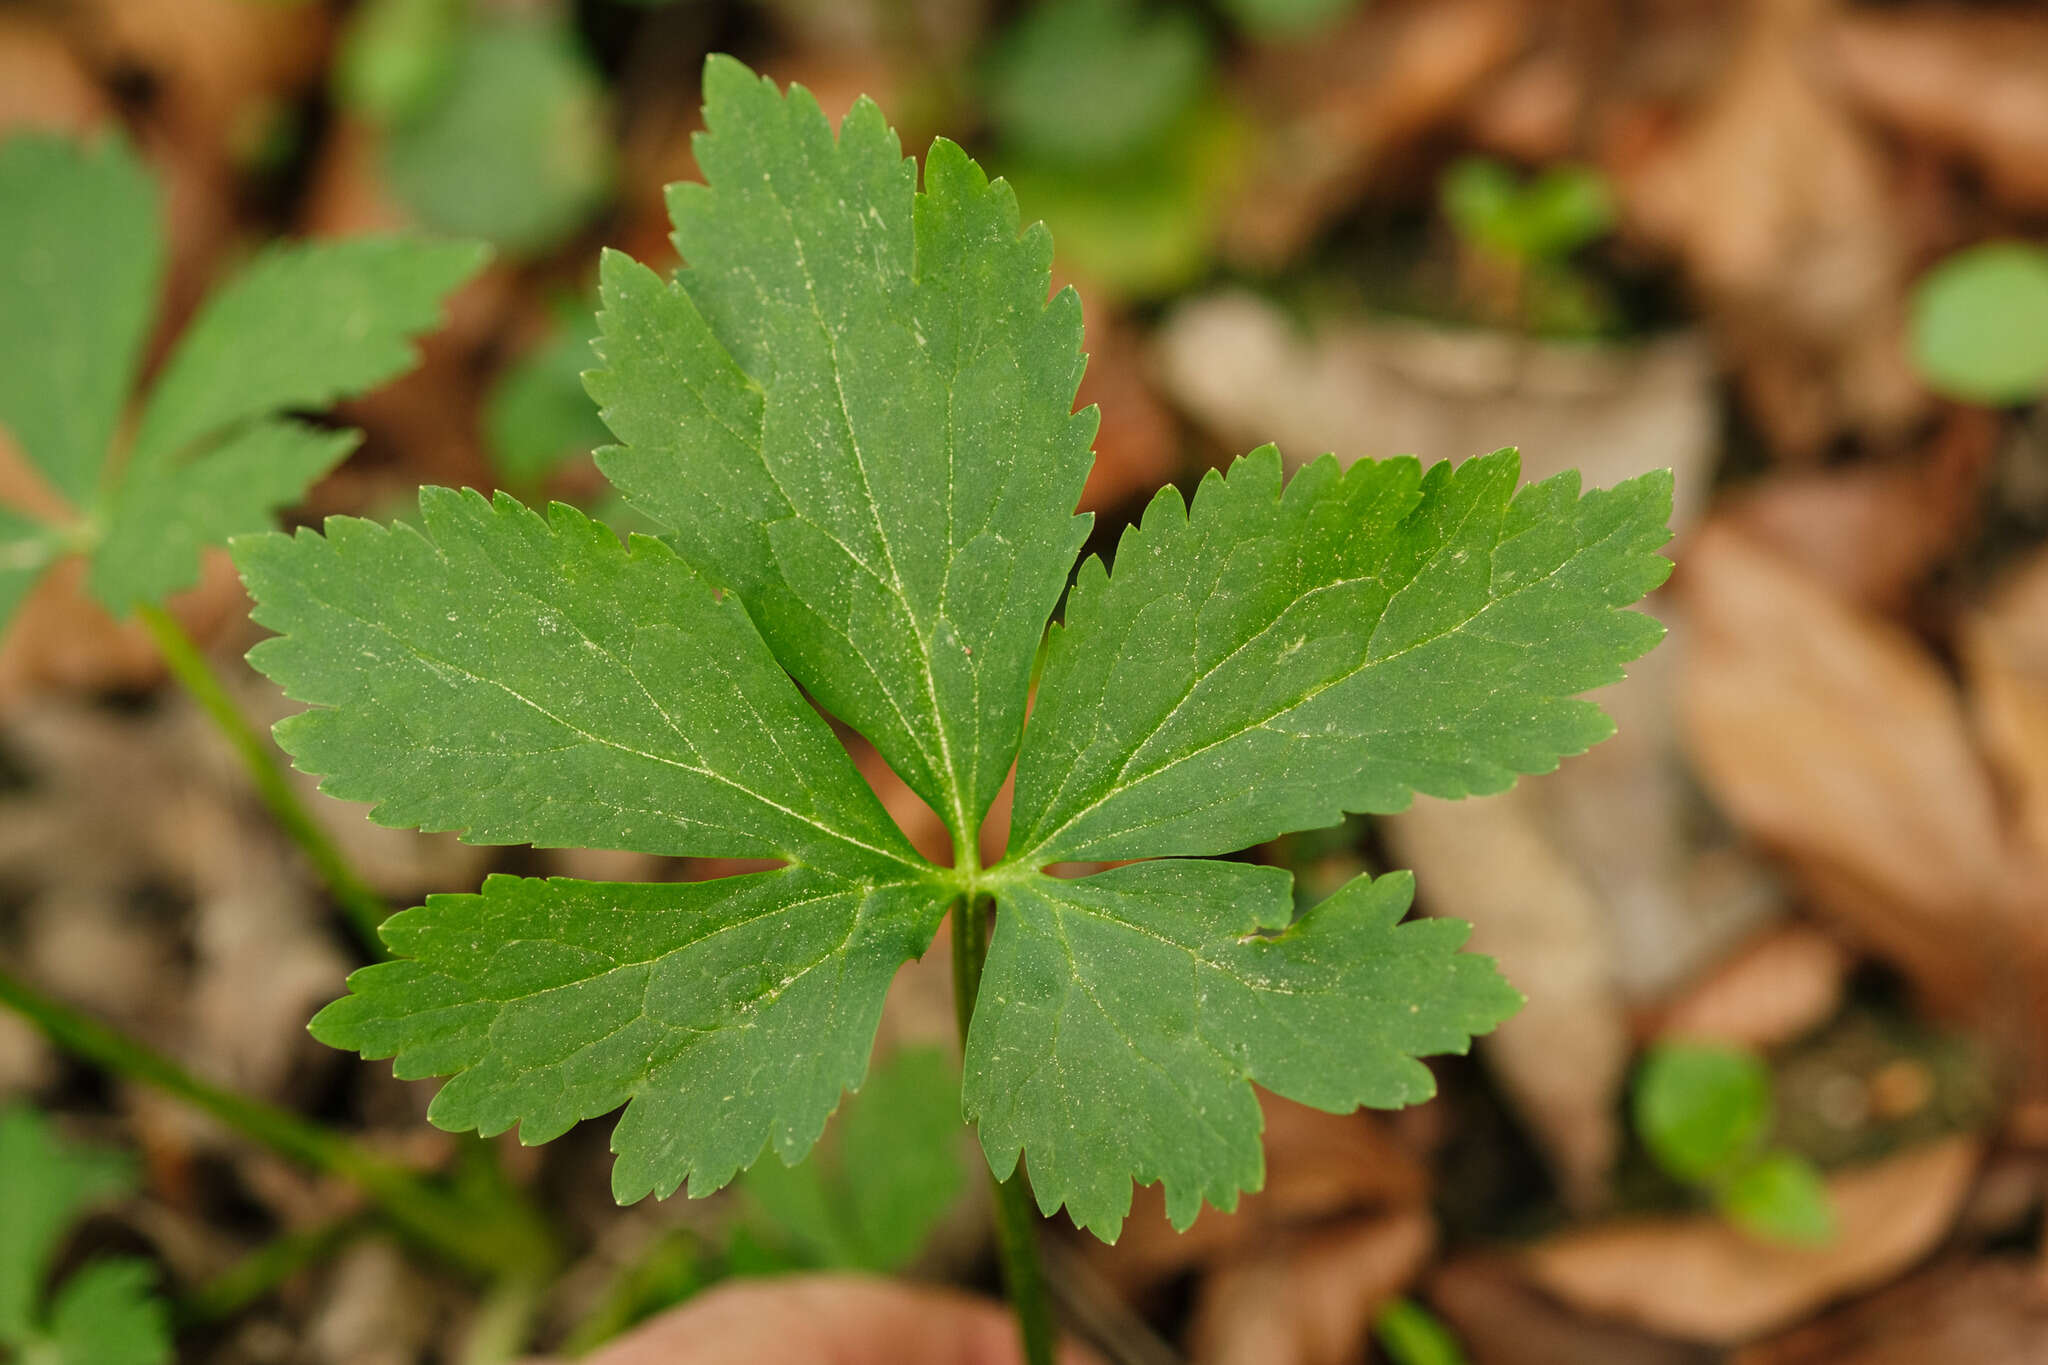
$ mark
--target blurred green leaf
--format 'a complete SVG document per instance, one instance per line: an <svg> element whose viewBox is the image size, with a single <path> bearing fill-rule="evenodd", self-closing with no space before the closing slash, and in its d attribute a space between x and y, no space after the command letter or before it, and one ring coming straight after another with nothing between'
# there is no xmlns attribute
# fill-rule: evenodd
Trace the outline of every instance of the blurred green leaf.
<svg viewBox="0 0 2048 1365"><path fill-rule="evenodd" d="M1207 90L1212 75L1209 39L1198 17L1181 8L1151 8L1131 0L1057 0L1025 11L993 44L984 70L989 115L1006 146L1059 172L1106 167L1134 156L1163 135Z"/></svg>
<svg viewBox="0 0 2048 1365"><path fill-rule="evenodd" d="M539 488L563 464L610 442L611 438L582 382L581 373L597 364L592 342L598 332L594 308L586 307L566 315L562 329L508 367L492 389L485 404L485 428L493 465L501 481L521 489Z"/></svg>
<svg viewBox="0 0 2048 1365"><path fill-rule="evenodd" d="M1559 260L1611 231L1616 212L1611 189L1603 175L1589 167L1566 164L1548 168L1525 183L1510 167L1492 158L1468 157L1448 168L1439 188L1445 214L1460 235L1477 246L1523 264Z"/></svg>
<svg viewBox="0 0 2048 1365"><path fill-rule="evenodd" d="M1374 1334L1391 1365L1466 1365L1466 1357L1449 1329L1434 1315L1411 1299L1401 1298L1389 1303L1374 1321Z"/></svg>
<svg viewBox="0 0 2048 1365"><path fill-rule="evenodd" d="M1769 1073L1761 1060L1742 1049L1711 1044L1667 1043L1654 1047L1639 1072L1634 1093L1634 1119L1637 1130L1657 1165L1678 1179L1699 1183L1726 1173L1756 1154L1772 1124L1773 1106Z"/></svg>
<svg viewBox="0 0 2048 1365"><path fill-rule="evenodd" d="M551 248L584 225L603 205L611 191L614 154L602 82L574 33L565 24L545 17L508 15L480 20L462 32L438 96L389 129L384 161L393 190L423 224L443 232L481 238L514 253L535 254Z"/></svg>
<svg viewBox="0 0 2048 1365"><path fill-rule="evenodd" d="M831 1138L793 1168L764 1158L743 1175L741 1185L765 1217L766 1246L793 1245L815 1266L888 1272L915 1259L932 1230L961 1195L965 1175L960 1157L959 1075L950 1057L934 1048L904 1048L875 1065L861 1090L846 1101ZM746 1258L737 1243L732 1254L736 1265Z"/></svg>
<svg viewBox="0 0 2048 1365"><path fill-rule="evenodd" d="M1060 263L1098 285L1129 295L1152 296L1171 292L1195 281L1208 266L1225 197L1239 162L1244 136L1243 124L1221 100L1206 100L1184 115L1153 150L1129 164L1098 171L1023 158L1003 165L1026 219L1042 219L1055 236Z"/></svg>
<svg viewBox="0 0 2048 1365"><path fill-rule="evenodd" d="M1804 1246L1823 1246L1834 1240L1837 1228L1833 1206L1820 1174L1809 1161L1789 1152L1774 1150L1740 1169L1719 1186L1716 1204L1729 1221L1762 1240Z"/></svg>
<svg viewBox="0 0 2048 1365"><path fill-rule="evenodd" d="M2018 241L1980 245L1952 255L1922 277L1914 291L1911 306L1911 356L1923 379L1941 394L1966 402L2000 405L2029 402L2048 392L2048 250Z"/></svg>
<svg viewBox="0 0 2048 1365"><path fill-rule="evenodd" d="M344 106L378 123L392 123L415 113L440 92L452 68L464 21L465 0L368 0L354 14L340 44L333 76L336 97Z"/></svg>
<svg viewBox="0 0 2048 1365"><path fill-rule="evenodd" d="M1223 0L1223 8L1250 34L1259 39L1282 40L1306 37L1330 26L1341 17L1361 7L1361 0Z"/></svg>
<svg viewBox="0 0 2048 1365"><path fill-rule="evenodd" d="M96 1261L77 1271L57 1291L47 1317L38 1305L57 1252L74 1223L96 1207L127 1195L134 1187L133 1165L123 1154L64 1143L44 1116L23 1104L0 1109L0 1347L12 1346L23 1361L43 1365L157 1365L170 1359L171 1349L166 1313L150 1292L153 1272L146 1262L122 1259Z"/></svg>

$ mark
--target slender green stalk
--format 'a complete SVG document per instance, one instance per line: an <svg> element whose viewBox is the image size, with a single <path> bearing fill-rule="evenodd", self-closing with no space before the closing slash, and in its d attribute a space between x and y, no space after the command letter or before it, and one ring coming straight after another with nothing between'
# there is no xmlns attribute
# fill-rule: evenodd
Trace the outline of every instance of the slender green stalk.
<svg viewBox="0 0 2048 1365"><path fill-rule="evenodd" d="M278 759L272 745L245 716L195 643L172 614L152 603L137 607L138 618L148 631L174 677L199 705L232 747L276 821L301 850L343 910L360 939L374 957L386 955L377 930L390 913L389 907L361 878L300 799Z"/></svg>
<svg viewBox="0 0 2048 1365"><path fill-rule="evenodd" d="M472 1201L456 1198L411 1171L376 1154L352 1140L290 1112L210 1084L144 1044L44 994L0 968L0 1004L14 1010L59 1047L123 1077L152 1085L194 1106L235 1131L293 1161L348 1179L362 1189L394 1227L464 1268L491 1276L529 1276L557 1259L552 1237L533 1212L517 1200Z"/></svg>
<svg viewBox="0 0 2048 1365"><path fill-rule="evenodd" d="M1021 1165L1007 1180L991 1180L998 1246L1006 1291L1017 1319L1027 1365L1053 1365L1056 1338L1054 1318L1039 1259L1036 1236L1039 1218ZM985 901L971 894L956 901L952 914L952 962L958 1032L964 1048L974 1009L987 950Z"/></svg>
<svg viewBox="0 0 2048 1365"><path fill-rule="evenodd" d="M190 1292L177 1305L176 1317L181 1326L199 1326L228 1319L266 1298L297 1273L324 1260L365 1226L363 1216L353 1213L273 1238Z"/></svg>

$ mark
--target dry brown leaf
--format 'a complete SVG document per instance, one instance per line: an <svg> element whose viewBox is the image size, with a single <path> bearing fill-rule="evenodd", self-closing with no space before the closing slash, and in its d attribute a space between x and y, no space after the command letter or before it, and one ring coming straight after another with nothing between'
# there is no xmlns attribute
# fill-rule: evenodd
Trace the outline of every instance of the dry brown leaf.
<svg viewBox="0 0 2048 1365"><path fill-rule="evenodd" d="M2019 836L2032 855L2035 872L2048 867L2048 554L2043 554L2014 574L1984 608L1963 621L1960 644L1971 687L1976 728L2013 808Z"/></svg>
<svg viewBox="0 0 2048 1365"><path fill-rule="evenodd" d="M1530 1287L1511 1261L1484 1255L1454 1259L1431 1274L1426 1287L1428 1301L1454 1330L1475 1365L1712 1365L1716 1355L1702 1347L1652 1336L1630 1327L1581 1316Z"/></svg>
<svg viewBox="0 0 2048 1365"><path fill-rule="evenodd" d="M1272 1238L1249 1256L1227 1262L1203 1279L1188 1330L1188 1351L1192 1365L1347 1365L1360 1357L1374 1313L1418 1275L1435 1243L1435 1228L1427 1212L1410 1209L1323 1229Z"/></svg>
<svg viewBox="0 0 2048 1365"><path fill-rule="evenodd" d="M85 593L85 561L75 558L54 567L30 592L0 638L0 704L12 703L33 692L46 689L91 690L135 689L152 685L163 677L163 666L147 633L133 622L118 622ZM209 551L203 558L200 584L169 599L165 605L196 638L210 639L248 606L237 576L223 551Z"/></svg>
<svg viewBox="0 0 2048 1365"><path fill-rule="evenodd" d="M1958 695L1926 650L1896 626L1843 602L1795 566L1726 526L1711 525L1688 546L1677 587L1695 631L1693 666L1686 672L1680 701L1696 762L1720 805L1751 834L1789 855L1825 908L1902 967L1932 998L1953 1010L1979 1006L1999 955L2010 948L1991 923L2006 855L1991 781L1975 752Z"/></svg>
<svg viewBox="0 0 2048 1365"><path fill-rule="evenodd" d="M1165 1216L1164 1198L1157 1183L1136 1188L1132 1213L1114 1247L1083 1238L1080 1252L1099 1276L1131 1298L1192 1267L1215 1264L1257 1251L1295 1230L1380 1208L1419 1208L1428 1196L1428 1174L1414 1154L1393 1136L1384 1120L1368 1113L1331 1114L1260 1091L1267 1175L1264 1189L1242 1195L1234 1214L1206 1208L1186 1233L1175 1232Z"/></svg>
<svg viewBox="0 0 2048 1365"><path fill-rule="evenodd" d="M1955 407L1946 412L1940 430L1919 459L1910 464L1861 464L1841 470L1805 472L1769 478L1730 498L1718 513L1731 525L1790 560L1846 600L1887 613L1897 612L1936 565L1955 551L1975 521L2003 428L1997 414L1978 408Z"/></svg>
<svg viewBox="0 0 2048 1365"><path fill-rule="evenodd" d="M1385 0L1363 8L1346 24L1309 42L1258 49L1238 82L1244 99L1267 127L1225 226L1224 251L1238 264L1270 269L1293 258L1328 220L1348 206L1388 160L1431 129L1453 119L1482 80L1516 56L1525 38L1526 12L1508 0Z"/></svg>
<svg viewBox="0 0 2048 1365"><path fill-rule="evenodd" d="M2004 1258L1937 1267L1781 1338L1740 1351L1732 1365L2037 1365L2048 1360L2048 1292L2035 1268L2022 1261Z"/></svg>
<svg viewBox="0 0 2048 1365"><path fill-rule="evenodd" d="M1716 89L1672 137L1615 168L1630 233L1678 257L1708 307L1756 418L1783 452L1811 458L1845 426L1874 434L1895 433L1926 409L1928 398L1904 361L1900 300L1912 260L1887 196L1886 167L1872 136L1815 83L1810 55L1834 0L1754 0L1744 8L1744 32Z"/></svg>
<svg viewBox="0 0 2048 1365"><path fill-rule="evenodd" d="M1083 349L1090 358L1074 405L1081 408L1096 404L1101 419L1093 444L1095 455L1079 504L1081 510L1111 514L1173 480L1181 471L1181 441L1176 422L1146 373L1146 355L1136 326L1113 310L1097 307L1087 311Z"/></svg>
<svg viewBox="0 0 2048 1365"><path fill-rule="evenodd" d="M2048 207L2048 20L2038 11L1976 9L1944 4L1866 9L1844 15L1829 28L1827 49L1833 75L1857 105L1892 127L1969 159L1995 194L2018 207Z"/></svg>
<svg viewBox="0 0 2048 1365"><path fill-rule="evenodd" d="M1703 511L1718 450L1714 363L1700 337L1683 335L1617 348L1541 343L1513 334L1412 324L1328 324L1307 335L1284 310L1245 291L1222 291L1179 304L1158 333L1156 347L1164 389L1229 448L1239 451L1270 439L1297 464L1330 450L1344 460L1415 452L1429 463L1517 445L1529 480L1577 468L1588 486L1603 486L1650 469L1671 469L1676 479L1673 527L1681 533Z"/></svg>
<svg viewBox="0 0 2048 1365"><path fill-rule="evenodd" d="M0 133L30 127L80 134L103 126L112 114L110 103L55 28L29 13L12 9L0 12Z"/></svg>
<svg viewBox="0 0 2048 1365"><path fill-rule="evenodd" d="M1787 925L1762 934L1676 998L1656 1023L1657 1035L1717 1040L1755 1048L1770 1048L1792 1041L1829 1020L1841 1006L1852 958L1833 937L1807 925Z"/></svg>
<svg viewBox="0 0 2048 1365"><path fill-rule="evenodd" d="M1616 981L1614 950L1595 891L1577 868L1542 831L1536 788L1526 783L1498 796L1456 803L1418 797L1409 810L1383 822L1399 864L1417 869L1428 912L1466 920L1475 926L1468 948L1495 958L1502 973L1528 998L1524 1008L1480 1043L1481 1055L1527 1121L1558 1178L1566 1202L1583 1211L1604 1202L1607 1175L1621 1146L1616 1104L1632 1051L1625 1006Z"/></svg>
<svg viewBox="0 0 2048 1365"><path fill-rule="evenodd" d="M1975 1137L1957 1135L1874 1164L1834 1175L1826 1182L1838 1221L1838 1235L1828 1248L1812 1250L1762 1244L1710 1215L1628 1222L1561 1234L1526 1251L1522 1263L1536 1283L1578 1309L1626 1321L1686 1340L1732 1345L1789 1325L1838 1297L1885 1282L1929 1252L1949 1227L1970 1186L1982 1146Z"/></svg>

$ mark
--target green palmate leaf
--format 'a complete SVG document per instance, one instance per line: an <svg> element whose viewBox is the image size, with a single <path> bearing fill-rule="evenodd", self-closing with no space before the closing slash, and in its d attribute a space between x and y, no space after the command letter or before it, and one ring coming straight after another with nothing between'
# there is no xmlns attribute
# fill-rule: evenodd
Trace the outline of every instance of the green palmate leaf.
<svg viewBox="0 0 2048 1365"><path fill-rule="evenodd" d="M1622 664L1651 648L1663 630L1651 617L1619 610L1661 582L1670 564L1654 552L1668 537L1669 475L1648 475L1580 498L1575 473L1517 491L1513 451L1423 471L1414 460L1313 463L1282 488L1280 457L1271 446L1204 480L1190 512L1174 490L1163 491L1119 546L1114 577L1097 562L1085 564L1053 641L1019 767L1011 846L1025 862L1227 853L1292 830L1334 824L1345 811L1396 812L1418 791L1445 798L1494 792L1608 736L1612 725L1598 708L1572 694L1620 679Z"/></svg>
<svg viewBox="0 0 2048 1365"><path fill-rule="evenodd" d="M444 296L481 267L486 254L476 243L419 241L391 236L274 246L208 299L182 338L149 398L136 436L133 457L139 468L190 454L196 444L221 437L228 429L284 409L318 410L343 397L371 389L410 368L417 358L410 339L439 324Z"/></svg>
<svg viewBox="0 0 2048 1365"><path fill-rule="evenodd" d="M274 514L300 499L311 485L339 463L359 441L357 432L316 429L288 419L270 418L245 427L189 462L154 461L132 468L111 496L103 542L92 560L89 584L96 598L118 609L163 598L198 581L201 549L268 523Z"/></svg>
<svg viewBox="0 0 2048 1365"><path fill-rule="evenodd" d="M64 1284L52 1306L44 1351L28 1359L53 1365L162 1365L173 1358L167 1306L154 1294L155 1270L146 1261L119 1258L87 1264Z"/></svg>
<svg viewBox="0 0 2048 1365"><path fill-rule="evenodd" d="M710 182L670 196L685 267L669 281L615 253L602 262L601 367L585 378L619 444L599 455L606 474L669 535L625 544L578 512L428 489L418 528L333 519L322 534L240 539L234 547L262 623L280 632L251 659L314 709L278 727L297 763L387 823L463 831L468 839L780 859L780 870L680 887L492 879L480 895L439 897L391 922L396 962L365 969L315 1030L415 1076L449 1075L434 1120L538 1141L621 1104L615 1190L707 1193L771 1146L787 1162L808 1150L842 1091L860 1082L887 981L960 896L995 897L997 924L966 1046L964 1100L998 1172L1025 1161L1040 1204L1112 1236L1138 1179L1161 1182L1177 1221L1260 1182L1258 1085L1333 1110L1408 1103L1430 1093L1421 1055L1462 1051L1517 999L1451 922L1404 923L1406 875L1355 882L1295 922L1284 872L1176 857L1064 882L1041 870L1053 861L1211 854L1428 794L1494 791L1604 737L1608 722L1573 693L1610 682L1658 636L1654 621L1621 609L1661 580L1668 477L1582 496L1570 477L1518 491L1512 452L1425 472L1412 460L1310 467L1286 486L1270 449L1205 482L1192 510L1168 490L1105 567L1085 564L1024 727L1033 660L1087 524L1074 516L1094 415L1070 411L1080 370L1078 307L1070 291L1047 301L1050 244L952 143L936 142L918 178L872 104L859 103L836 135L812 99L713 58L698 158ZM954 831L959 867L925 864L891 824L813 702L866 736ZM983 869L971 841L1021 745L1011 857ZM846 1159L892 1155L848 1120Z"/></svg>
<svg viewBox="0 0 2048 1365"><path fill-rule="evenodd" d="M123 459L112 459L158 281L164 245L147 176L117 142L91 149L33 135L0 144L0 420L76 512L55 523L0 507L0 629L45 568L70 552L91 556L90 588L103 605L120 614L195 583L203 548L266 525L276 511L295 502L354 446L354 434L314 430L284 416L367 390L405 370L415 359L411 339L439 321L442 297L480 266L483 252L473 244L370 238L272 248L204 302L146 401Z"/></svg>
<svg viewBox="0 0 2048 1365"><path fill-rule="evenodd" d="M50 563L64 552L61 538L51 527L0 505L0 629L5 624Z"/></svg>
<svg viewBox="0 0 2048 1365"><path fill-rule="evenodd" d="M898 875L915 859L827 726L776 665L738 600L715 592L665 545L640 536L624 547L608 529L561 503L544 518L513 499L428 488L421 495L422 529L331 517L326 532L239 539L235 558L258 605L253 619L281 633L253 650L250 661L312 710L280 723L278 742L334 796L377 803L372 818L393 825L463 832L475 842L604 847L676 855L821 859L848 873Z"/></svg>
<svg viewBox="0 0 2048 1365"><path fill-rule="evenodd" d="M41 1114L23 1105L0 1108L0 1341L21 1341L34 1329L38 1315L37 1301L61 1239L80 1216L97 1206L125 1195L133 1186L132 1164L118 1154L64 1145Z"/></svg>
<svg viewBox="0 0 2048 1365"><path fill-rule="evenodd" d="M796 1167L763 1159L748 1172L743 1189L767 1217L770 1237L795 1243L806 1261L820 1266L888 1272L900 1269L918 1254L938 1222L957 1201L965 1181L960 1155L959 1072L947 1056L934 1048L907 1048L878 1063L835 1121L835 1141L817 1149Z"/></svg>
<svg viewBox="0 0 2048 1365"><path fill-rule="evenodd" d="M59 1365L155 1365L170 1359L170 1340L164 1306L150 1294L154 1273L146 1262L119 1259L92 1262L71 1276L58 1290L46 1314L41 1307L44 1285L60 1246L74 1223L90 1210L130 1193L135 1181L131 1163L120 1154L65 1144L41 1114L22 1105L0 1109L0 1355L10 1346L25 1360Z"/></svg>
<svg viewBox="0 0 2048 1365"><path fill-rule="evenodd" d="M1399 1107L1431 1096L1434 1081L1416 1056L1465 1050L1472 1035L1490 1030L1521 1003L1484 958L1458 953L1469 927L1447 919L1398 924L1410 903L1413 879L1404 873L1356 880L1293 924L1291 877L1282 870L1229 862L1168 859L1134 864L1072 882L1031 874L998 891L999 925L988 961L966 1053L965 1105L1000 1176L1028 1151L1033 1189L1046 1213L1064 1205L1075 1222L1112 1241L1129 1207L1131 1179L1164 1182L1169 1217L1179 1228L1191 1223L1204 1199L1227 1209L1262 1181L1261 1118L1250 1082L1320 1108Z"/></svg>
<svg viewBox="0 0 2048 1365"><path fill-rule="evenodd" d="M1072 512L1086 475L1095 413L1070 411L1082 368L1079 300L1068 290L1046 304L1052 243L1041 229L1018 235L1014 199L948 141L933 144L922 193L877 107L862 100L834 138L814 99L797 87L786 98L728 58L706 68L708 134L696 146L710 185L671 188L676 244L690 266L668 284L616 252L604 258L603 366L588 382L621 446L600 455L600 465L634 505L671 531L684 558L743 598L777 657L824 706L860 730L954 830L971 830L1010 767L1036 646L1088 524Z"/></svg>
<svg viewBox="0 0 2048 1365"><path fill-rule="evenodd" d="M0 143L0 419L53 488L81 508L91 499L137 366L163 268L164 247L157 226L157 197L149 176L119 140L110 138L90 148L56 137L31 133Z"/></svg>
<svg viewBox="0 0 2048 1365"><path fill-rule="evenodd" d="M903 961L924 951L945 904L916 881L853 880L802 867L696 883L635 885L492 877L478 896L438 896L390 921L385 937L406 960L366 967L350 977L351 993L314 1020L316 1037L373 1057L395 1056L401 1077L460 1073L436 1096L430 1117L445 1127L497 1133L518 1122L525 1142L549 1141L579 1120L628 1105L614 1135L613 1190L622 1201L672 1192L687 1180L694 1195L720 1188L771 1144L786 1162L798 1160L815 1141L843 1089L859 1084L887 985Z"/></svg>

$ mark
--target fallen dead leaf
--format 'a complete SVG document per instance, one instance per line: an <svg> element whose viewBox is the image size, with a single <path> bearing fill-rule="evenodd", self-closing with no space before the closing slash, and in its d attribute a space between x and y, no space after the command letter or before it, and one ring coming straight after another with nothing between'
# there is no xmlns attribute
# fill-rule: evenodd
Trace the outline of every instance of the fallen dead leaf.
<svg viewBox="0 0 2048 1365"><path fill-rule="evenodd" d="M1139 1186L1121 1237L1113 1247L1088 1238L1079 1240L1081 1255L1100 1277L1132 1299L1190 1268L1219 1264L1239 1256L1251 1255L1298 1230L1386 1208L1421 1208L1429 1193L1428 1173L1416 1156L1393 1136L1384 1120L1368 1113L1331 1114L1260 1091L1267 1172L1265 1188L1242 1195L1235 1213L1206 1208L1185 1233L1175 1232L1165 1216L1164 1198L1158 1185Z"/></svg>
<svg viewBox="0 0 2048 1365"><path fill-rule="evenodd" d="M2009 1365L2035 1365L2048 1358L2048 1292L2034 1268L2021 1260L2001 1258L1937 1267L1776 1340L1747 1348L1736 1355L1731 1365Z"/></svg>
<svg viewBox="0 0 2048 1365"><path fill-rule="evenodd" d="M1935 1001L1966 1015L1982 1006L2011 939L1991 929L2006 855L1990 776L1975 752L1957 692L1919 643L1890 623L1844 602L1792 564L1727 526L1711 525L1688 546L1677 587L1696 632L1694 662L1682 681L1681 706L1695 760L1720 806L1753 835L1787 854L1822 908L1898 964Z"/></svg>
<svg viewBox="0 0 2048 1365"><path fill-rule="evenodd" d="M1781 452L1811 459L1845 427L1876 435L1898 432L1926 409L1929 400L1904 361L1901 299L1912 259L1889 201L1885 163L1871 133L1815 84L1809 56L1836 0L1759 0L1741 8L1743 32L1716 88L1674 134L1613 167L1630 235L1678 258L1709 311L1726 357L1733 360L1751 411Z"/></svg>
<svg viewBox="0 0 2048 1365"><path fill-rule="evenodd" d="M1462 458L1512 444L1521 450L1524 477L1533 480L1577 468L1588 486L1603 486L1651 469L1672 469L1676 486L1673 526L1681 534L1703 511L1718 450L1713 361L1700 336L1676 335L1625 347L1549 344L1506 333L1410 324L1332 324L1306 334L1281 308L1244 291L1220 291L1177 305L1156 337L1161 382L1170 396L1234 451L1272 440L1297 464L1330 450L1344 460L1415 452L1427 462Z"/></svg>
<svg viewBox="0 0 2048 1365"><path fill-rule="evenodd" d="M0 12L0 133L28 127L82 134L103 126L112 115L110 103L56 27L20 8Z"/></svg>
<svg viewBox="0 0 2048 1365"><path fill-rule="evenodd" d="M2016 572L1982 609L1965 617L1959 641L1971 688L1975 727L2013 808L2018 835L2032 855L2036 871L2048 866L2048 555L2040 555Z"/></svg>
<svg viewBox="0 0 2048 1365"><path fill-rule="evenodd" d="M1847 12L1829 26L1827 49L1832 75L1858 106L1894 129L1969 159L1993 192L2016 207L2048 207L2048 18L2021 10L1922 4Z"/></svg>
<svg viewBox="0 0 2048 1365"><path fill-rule="evenodd" d="M1950 1225L1970 1186L1983 1145L1973 1136L1957 1136L1923 1146L1884 1161L1833 1175L1827 1183L1840 1231L1831 1246L1813 1251L1760 1243L1710 1215L1626 1222L1561 1234L1528 1249L1521 1262L1537 1284L1576 1308L1691 1341L1732 1345L1781 1328L1839 1297L1885 1282L1929 1252Z"/></svg>
<svg viewBox="0 0 2048 1365"><path fill-rule="evenodd" d="M1203 1279L1187 1331L1188 1351L1192 1365L1347 1365L1360 1357L1375 1312L1404 1289L1421 1270L1435 1243L1435 1226L1426 1212L1411 1209L1319 1230L1273 1238L1251 1255L1227 1262Z"/></svg>
<svg viewBox="0 0 2048 1365"><path fill-rule="evenodd" d="M1832 936L1810 926L1793 924L1767 930L1678 996L1655 1023L1656 1035L1714 1040L1765 1050L1791 1041L1824 1023L1840 1008L1853 958Z"/></svg>
<svg viewBox="0 0 2048 1365"><path fill-rule="evenodd" d="M1846 600L1885 613L1897 613L1938 562L1953 554L1976 520L2003 430L1997 415L1981 408L1955 407L1947 412L1935 437L1912 463L1863 463L1839 470L1801 472L1766 479L1730 498L1717 512L1725 521L1794 563Z"/></svg>
<svg viewBox="0 0 2048 1365"><path fill-rule="evenodd" d="M1625 1006L1616 981L1614 950L1595 892L1578 869L1542 832L1536 790L1527 782L1498 796L1456 803L1418 796L1409 810L1383 822L1400 865L1417 868L1428 912L1466 920L1475 927L1468 948L1494 958L1503 974L1528 998L1523 1009L1480 1043L1480 1053L1530 1126L1570 1205L1583 1211L1604 1202L1607 1176L1621 1145L1616 1103L1632 1052Z"/></svg>
<svg viewBox="0 0 2048 1365"><path fill-rule="evenodd" d="M1652 1336L1634 1328L1584 1317L1532 1288L1511 1262L1501 1257L1482 1255L1457 1258L1433 1271L1426 1284L1427 1300L1454 1330L1475 1365L1708 1365L1716 1355L1702 1347Z"/></svg>
<svg viewBox="0 0 2048 1365"><path fill-rule="evenodd" d="M1513 59L1525 40L1526 12L1506 0L1407 0L1363 6L1351 21L1310 41L1256 49L1236 82L1241 96L1266 128L1225 227L1224 251L1237 264L1267 270L1295 257L1329 219L1347 207L1386 164L1429 130L1455 119L1481 81Z"/></svg>

